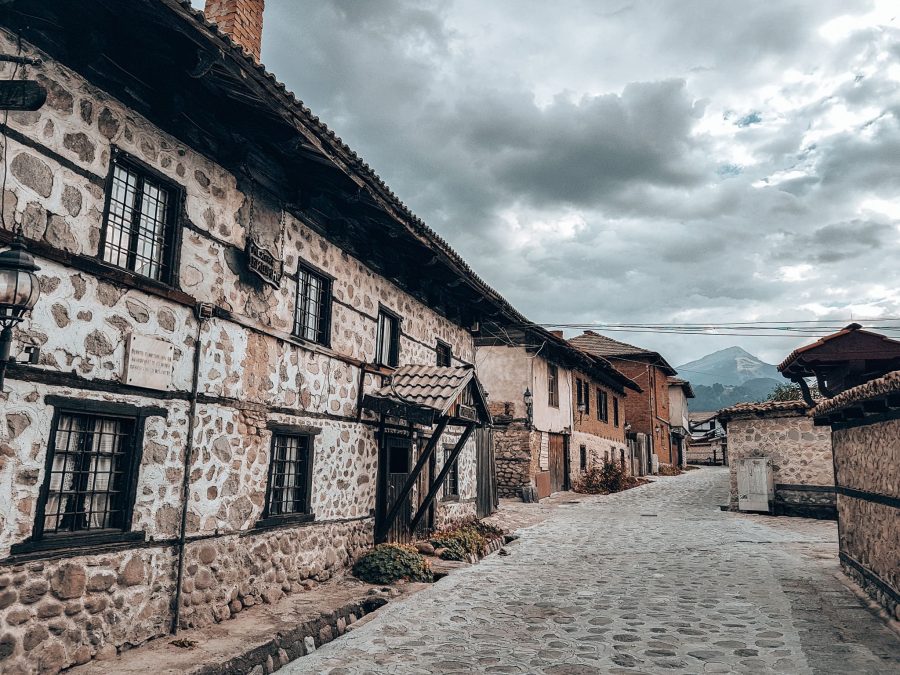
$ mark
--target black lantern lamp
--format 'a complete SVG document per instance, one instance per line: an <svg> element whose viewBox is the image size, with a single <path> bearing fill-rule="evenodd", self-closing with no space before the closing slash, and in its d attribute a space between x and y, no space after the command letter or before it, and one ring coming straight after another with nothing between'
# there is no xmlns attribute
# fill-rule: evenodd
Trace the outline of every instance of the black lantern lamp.
<svg viewBox="0 0 900 675"><path fill-rule="evenodd" d="M7 251L0 253L0 330L0 384L0 391L2 391L5 371L10 358L12 339L12 330L36 304L40 294L39 281L34 273L40 269L36 264L32 255L27 252L22 234L18 233Z"/></svg>
<svg viewBox="0 0 900 675"><path fill-rule="evenodd" d="M530 388L526 387L523 398L525 405L527 422L530 427L533 417L533 395Z"/></svg>

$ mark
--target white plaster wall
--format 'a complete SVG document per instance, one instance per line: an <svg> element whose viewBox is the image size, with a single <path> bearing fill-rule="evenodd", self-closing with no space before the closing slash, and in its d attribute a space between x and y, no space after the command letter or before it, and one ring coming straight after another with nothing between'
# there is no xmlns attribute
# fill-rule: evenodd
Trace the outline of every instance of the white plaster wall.
<svg viewBox="0 0 900 675"><path fill-rule="evenodd" d="M477 350L476 365L478 375L491 403L513 402L513 418L525 419L526 415L524 392L530 385L530 359L523 347L499 346L479 346Z"/></svg>

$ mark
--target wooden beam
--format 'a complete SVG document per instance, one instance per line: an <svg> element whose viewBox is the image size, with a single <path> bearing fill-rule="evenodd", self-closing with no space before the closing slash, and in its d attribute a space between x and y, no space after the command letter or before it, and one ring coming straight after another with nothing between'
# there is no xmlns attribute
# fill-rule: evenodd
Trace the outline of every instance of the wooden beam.
<svg viewBox="0 0 900 675"><path fill-rule="evenodd" d="M397 516L404 505L407 497L416 483L424 467L435 448L448 423L448 418L442 417L436 430L431 437L419 457L412 471L408 476L404 485L394 502L390 507L384 520L375 535L376 543L381 543L385 538Z"/></svg>
<svg viewBox="0 0 900 675"><path fill-rule="evenodd" d="M415 532L416 527L427 512L437 493L454 463L456 462L458 457L475 428L476 425L473 423L466 426L462 435L447 460L444 464L441 471L435 479L428 492L425 498L420 505L410 524L410 533Z"/></svg>

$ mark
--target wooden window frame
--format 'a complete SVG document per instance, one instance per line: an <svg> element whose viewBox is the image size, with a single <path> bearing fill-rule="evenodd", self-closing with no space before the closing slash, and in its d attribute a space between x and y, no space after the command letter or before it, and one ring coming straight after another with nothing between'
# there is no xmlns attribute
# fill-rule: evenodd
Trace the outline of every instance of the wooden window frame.
<svg viewBox="0 0 900 675"><path fill-rule="evenodd" d="M597 386L597 397L598 401L597 406L597 419L602 422L609 423L608 394L604 390Z"/></svg>
<svg viewBox="0 0 900 675"><path fill-rule="evenodd" d="M620 418L619 401L618 397L613 396L613 421L614 427L620 427Z"/></svg>
<svg viewBox="0 0 900 675"><path fill-rule="evenodd" d="M313 266L303 261L299 261L296 276L296 286L294 316L292 335L306 342L312 342L330 348L333 298L333 285L334 277L330 276ZM307 326L305 322L307 317L306 304L308 297L303 281L303 275L316 277L322 285L322 294L320 314L317 318L322 327L316 327L316 333L321 335L318 339L310 340L306 335Z"/></svg>
<svg viewBox="0 0 900 675"><path fill-rule="evenodd" d="M270 459L267 474L265 501L262 516L255 526L260 527L268 527L278 525L313 521L315 517L312 508L312 485L315 463L315 437L321 430L305 426L283 425L273 425L268 426L271 432L270 449ZM305 478L303 511L275 514L271 513L273 490L273 479L275 471L277 443L280 437L293 437L306 439Z"/></svg>
<svg viewBox="0 0 900 675"><path fill-rule="evenodd" d="M400 347L401 327L402 317L398 314L380 304L376 328L376 353L375 364L395 368L399 366L400 354ZM383 330L382 325L385 318L393 321L390 338L391 342L388 355L388 361L386 364L382 359L383 346L382 341Z"/></svg>
<svg viewBox="0 0 900 675"><path fill-rule="evenodd" d="M167 416L167 409L153 406L142 407L123 403L49 395L45 397L45 404L53 407L51 430L45 454L44 477L39 491L32 534L26 541L11 546L11 555L56 549L90 547L105 544L144 541L145 532L132 530L132 526L145 434L146 418L153 416ZM55 452L59 421L63 415L80 415L129 419L133 425L127 455L128 464L123 479L125 494L123 498L122 527L65 532L45 533L45 512L50 490L51 474Z"/></svg>
<svg viewBox="0 0 900 675"><path fill-rule="evenodd" d="M587 454L588 456L586 444L581 444L579 450L579 461L580 471L583 472L587 470Z"/></svg>
<svg viewBox="0 0 900 675"><path fill-rule="evenodd" d="M442 501L460 501L459 482L459 456L456 460L444 480ZM454 447L453 445L444 446L444 462L446 463L448 459L448 455L452 454ZM451 480L454 485L454 489L450 490Z"/></svg>
<svg viewBox="0 0 900 675"><path fill-rule="evenodd" d="M104 208L96 259L101 265L133 275L138 278L170 288L178 288L182 226L181 226L185 195L184 187L136 157L122 150L116 146L112 146L108 172L104 189ZM149 178L169 192L170 198L167 205L163 254L160 258L160 267L165 273L156 278L106 260L104 256L109 232L109 220L112 195L115 178L115 170L118 165L138 174L141 179ZM141 213L138 208L135 213Z"/></svg>
<svg viewBox="0 0 900 675"><path fill-rule="evenodd" d="M559 370L557 365L548 363L547 368L548 394L548 405L557 409L560 407L559 394Z"/></svg>
<svg viewBox="0 0 900 675"><path fill-rule="evenodd" d="M453 356L451 345L439 339L436 342L435 352L436 350L436 366L452 366ZM446 356L446 359L442 359L442 356Z"/></svg>

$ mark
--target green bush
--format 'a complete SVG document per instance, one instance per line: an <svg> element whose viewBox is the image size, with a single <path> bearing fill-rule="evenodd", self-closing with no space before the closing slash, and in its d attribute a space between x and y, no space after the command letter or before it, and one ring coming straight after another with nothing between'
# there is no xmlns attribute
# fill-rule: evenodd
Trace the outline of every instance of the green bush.
<svg viewBox="0 0 900 675"><path fill-rule="evenodd" d="M411 547L392 544L381 544L361 556L355 563L353 567L353 574L364 581L375 584L388 584L401 579L412 581L429 582L433 581L432 573L426 559Z"/></svg>
<svg viewBox="0 0 900 675"><path fill-rule="evenodd" d="M628 475L625 469L620 463L612 461L605 461L600 465L596 465L583 472L573 485L573 490L580 493L591 494L609 494L622 491L640 485L642 481Z"/></svg>

